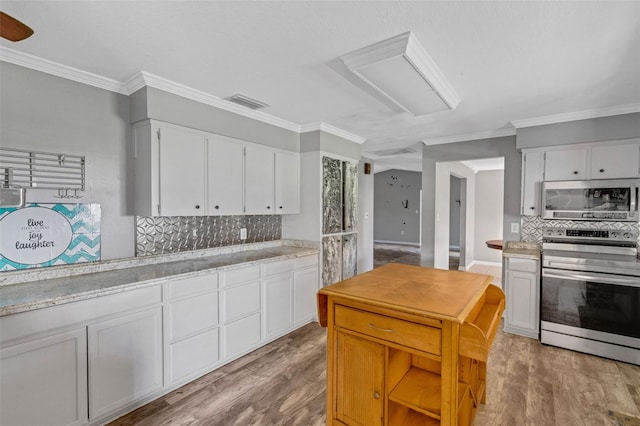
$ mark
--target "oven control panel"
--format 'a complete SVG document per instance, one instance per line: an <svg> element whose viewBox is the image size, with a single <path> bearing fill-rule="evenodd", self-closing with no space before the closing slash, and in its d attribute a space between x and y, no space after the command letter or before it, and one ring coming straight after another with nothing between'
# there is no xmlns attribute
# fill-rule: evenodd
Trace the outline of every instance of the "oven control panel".
<svg viewBox="0 0 640 426"><path fill-rule="evenodd" d="M624 230L602 229L598 230L588 229L547 228L543 228L543 239L560 239L577 240L606 241L628 241L633 242L638 240L638 232L634 230Z"/></svg>

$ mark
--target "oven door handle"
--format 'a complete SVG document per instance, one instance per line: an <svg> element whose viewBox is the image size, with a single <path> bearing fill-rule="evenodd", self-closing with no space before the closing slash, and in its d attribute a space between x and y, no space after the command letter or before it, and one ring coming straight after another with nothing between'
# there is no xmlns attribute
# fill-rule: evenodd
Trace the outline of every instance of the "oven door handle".
<svg viewBox="0 0 640 426"><path fill-rule="evenodd" d="M572 271L542 268L542 276L544 277L577 280L597 281L606 284L622 285L640 288L640 279L637 277L631 277L614 275L591 273L586 273L578 271Z"/></svg>

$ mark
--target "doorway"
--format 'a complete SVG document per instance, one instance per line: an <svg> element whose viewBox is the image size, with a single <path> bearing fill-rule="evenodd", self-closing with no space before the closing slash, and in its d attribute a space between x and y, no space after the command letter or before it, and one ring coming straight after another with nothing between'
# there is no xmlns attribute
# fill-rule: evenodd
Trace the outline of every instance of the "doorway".
<svg viewBox="0 0 640 426"><path fill-rule="evenodd" d="M466 215L466 203L464 199L466 198L466 179L450 174L450 194L449 199L450 203L449 214L449 270L459 270L461 264L465 265L464 257L465 253L464 247L466 223L465 219Z"/></svg>

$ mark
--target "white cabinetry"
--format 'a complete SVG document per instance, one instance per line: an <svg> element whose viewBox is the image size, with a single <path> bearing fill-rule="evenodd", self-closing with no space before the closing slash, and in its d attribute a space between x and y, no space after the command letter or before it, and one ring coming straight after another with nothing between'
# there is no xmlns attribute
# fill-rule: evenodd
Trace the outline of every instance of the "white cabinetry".
<svg viewBox="0 0 640 426"><path fill-rule="evenodd" d="M299 165L299 154L279 151L275 153L275 203L276 213L281 214L290 214L299 213L300 209L299 204L299 184L300 180Z"/></svg>
<svg viewBox="0 0 640 426"><path fill-rule="evenodd" d="M640 176L640 144L636 143L635 144L609 145L594 146L591 150L591 179L603 179L634 178Z"/></svg>
<svg viewBox="0 0 640 426"><path fill-rule="evenodd" d="M245 146L245 210L246 214L275 214L276 210L274 207L274 180L275 154L273 150L252 145Z"/></svg>
<svg viewBox="0 0 640 426"><path fill-rule="evenodd" d="M244 202L243 198L244 178L244 146L239 143L211 135L208 141L208 215L238 215L243 214Z"/></svg>
<svg viewBox="0 0 640 426"><path fill-rule="evenodd" d="M318 257L314 255L274 262L266 263L262 265L263 285L265 297L264 313L265 335L266 339L271 339L280 336L293 329L294 326L312 320L315 316L315 296L319 286Z"/></svg>
<svg viewBox="0 0 640 426"><path fill-rule="evenodd" d="M87 420L87 367L86 328L81 328L51 335L0 349L0 425L76 425L85 424Z"/></svg>
<svg viewBox="0 0 640 426"><path fill-rule="evenodd" d="M541 214L541 183L543 179L543 153L538 150L533 152L523 152L522 173L522 198L521 215L537 215Z"/></svg>
<svg viewBox="0 0 640 426"><path fill-rule="evenodd" d="M505 257L505 267L506 275L505 286L506 300L506 313L504 331L537 339L539 335L539 310L540 284L539 261L535 259L526 259L510 257Z"/></svg>
<svg viewBox="0 0 640 426"><path fill-rule="evenodd" d="M299 154L280 150L219 135L204 132L154 120L148 120L134 125L135 195L134 213L139 216L173 216L263 214L290 214L299 212Z"/></svg>
<svg viewBox="0 0 640 426"><path fill-rule="evenodd" d="M260 268L258 264L222 272L223 292L223 299L222 308L224 325L223 329L225 358L235 357L257 346L261 340L261 303L260 280Z"/></svg>
<svg viewBox="0 0 640 426"><path fill-rule="evenodd" d="M624 141L612 141L589 144L582 144L573 146L551 147L544 150L544 180L551 181L568 180L601 179L634 178L640 177L640 140L628 140Z"/></svg>
<svg viewBox="0 0 640 426"><path fill-rule="evenodd" d="M165 373L169 385L183 383L213 368L220 361L218 273L213 273L194 277L173 280L166 285L168 303L165 318Z"/></svg>
<svg viewBox="0 0 640 426"><path fill-rule="evenodd" d="M550 150L545 152L544 169L544 178L549 181L568 180L580 180L587 179L587 158L588 150L584 148L578 148L574 149Z"/></svg>
<svg viewBox="0 0 640 426"><path fill-rule="evenodd" d="M162 326L162 308L158 307L152 309L99 322L88 327L89 403L90 418L96 418L129 404L163 387Z"/></svg>

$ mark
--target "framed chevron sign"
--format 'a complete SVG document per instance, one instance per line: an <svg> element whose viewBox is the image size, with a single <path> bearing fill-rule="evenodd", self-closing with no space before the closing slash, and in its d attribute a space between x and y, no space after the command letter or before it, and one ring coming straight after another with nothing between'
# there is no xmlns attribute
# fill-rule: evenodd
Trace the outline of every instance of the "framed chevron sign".
<svg viewBox="0 0 640 426"><path fill-rule="evenodd" d="M89 262L100 260L100 230L101 210L99 204L45 204L33 203L20 208L0 208L0 271Z"/></svg>

